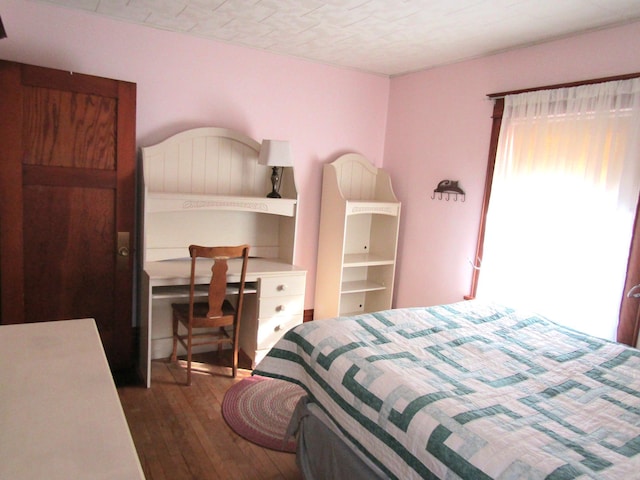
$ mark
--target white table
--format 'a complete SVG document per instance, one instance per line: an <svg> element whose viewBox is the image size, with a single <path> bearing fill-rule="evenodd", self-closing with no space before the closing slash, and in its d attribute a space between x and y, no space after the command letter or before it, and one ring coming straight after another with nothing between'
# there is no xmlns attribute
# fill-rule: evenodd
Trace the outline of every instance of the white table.
<svg viewBox="0 0 640 480"><path fill-rule="evenodd" d="M36 479L57 480L88 479L145 479L108 365L95 323L92 318L60 321L0 326L0 478L13 480Z"/></svg>

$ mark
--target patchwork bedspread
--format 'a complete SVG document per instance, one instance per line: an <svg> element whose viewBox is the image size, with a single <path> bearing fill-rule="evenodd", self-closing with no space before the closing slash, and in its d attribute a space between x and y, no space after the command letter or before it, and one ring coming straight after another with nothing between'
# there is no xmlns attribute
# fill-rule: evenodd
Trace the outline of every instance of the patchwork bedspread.
<svg viewBox="0 0 640 480"><path fill-rule="evenodd" d="M410 308L304 323L287 332L253 373L293 381L306 389L311 399L331 418L359 453L369 459L391 478L490 479L625 479L640 478L640 351L563 328L539 316L473 301L426 308Z"/></svg>

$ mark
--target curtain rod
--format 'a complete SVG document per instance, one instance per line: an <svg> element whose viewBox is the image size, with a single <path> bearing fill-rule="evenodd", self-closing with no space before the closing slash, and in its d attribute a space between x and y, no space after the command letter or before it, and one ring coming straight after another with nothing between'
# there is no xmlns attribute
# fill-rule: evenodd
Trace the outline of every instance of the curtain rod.
<svg viewBox="0 0 640 480"><path fill-rule="evenodd" d="M487 97L494 100L496 99L503 98L508 95L518 94L523 93L542 90L547 90L593 84L614 81L631 79L640 77L640 72L628 74L594 79L589 80L544 86L535 88L531 88L488 94Z"/></svg>

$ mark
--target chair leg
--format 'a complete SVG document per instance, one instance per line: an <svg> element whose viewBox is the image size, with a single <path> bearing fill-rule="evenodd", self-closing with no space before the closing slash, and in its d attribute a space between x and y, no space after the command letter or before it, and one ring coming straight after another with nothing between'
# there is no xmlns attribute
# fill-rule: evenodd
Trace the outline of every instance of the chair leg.
<svg viewBox="0 0 640 480"><path fill-rule="evenodd" d="M178 331L178 323L179 323L175 313L174 313L172 318L173 328L173 348L171 358L171 362L177 362L177 349L178 337L177 339Z"/></svg>
<svg viewBox="0 0 640 480"><path fill-rule="evenodd" d="M232 345L232 377L236 379L238 364L239 341L238 338L238 329L234 326Z"/></svg>
<svg viewBox="0 0 640 480"><path fill-rule="evenodd" d="M187 355L187 385L190 386L191 384L191 375L192 353L192 328L190 325L188 328L188 332Z"/></svg>
<svg viewBox="0 0 640 480"><path fill-rule="evenodd" d="M236 378L237 373L238 359L238 351L237 347L233 347L232 372L232 378Z"/></svg>

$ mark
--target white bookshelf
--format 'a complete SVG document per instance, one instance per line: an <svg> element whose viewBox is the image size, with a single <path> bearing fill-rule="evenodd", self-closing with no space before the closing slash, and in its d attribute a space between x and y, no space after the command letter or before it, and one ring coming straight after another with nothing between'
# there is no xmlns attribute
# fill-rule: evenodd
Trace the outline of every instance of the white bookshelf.
<svg viewBox="0 0 640 480"><path fill-rule="evenodd" d="M362 155L352 153L344 155L324 167L314 315L314 319L321 319L377 311L391 308L395 270L400 210L400 204L394 194L389 176L384 170L376 168Z"/></svg>

